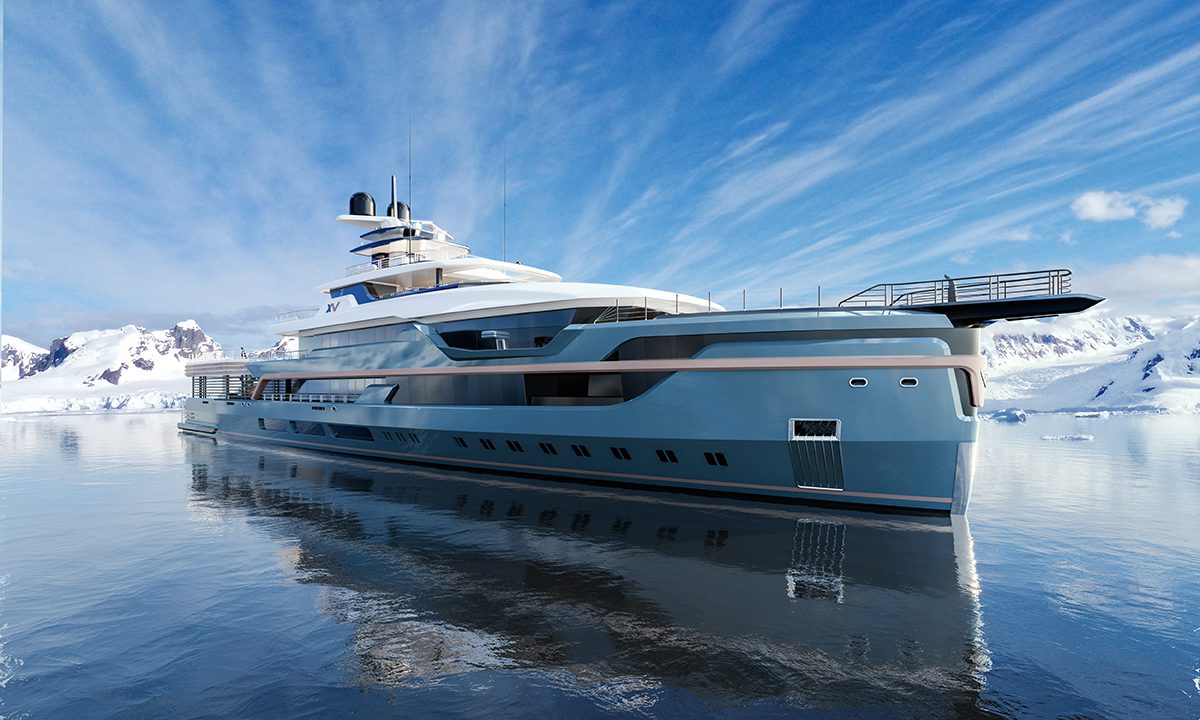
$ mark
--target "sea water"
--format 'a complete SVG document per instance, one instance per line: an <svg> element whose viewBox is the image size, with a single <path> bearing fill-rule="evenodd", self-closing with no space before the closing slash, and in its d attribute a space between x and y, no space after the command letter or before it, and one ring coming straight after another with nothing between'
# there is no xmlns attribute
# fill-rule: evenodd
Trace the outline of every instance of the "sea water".
<svg viewBox="0 0 1200 720"><path fill-rule="evenodd" d="M973 717L1199 717L1200 704L1200 420L1190 417L1032 418L1024 425L984 425L974 495L967 520L812 508L414 467L182 436L171 413L0 419L0 718L315 717Z"/></svg>

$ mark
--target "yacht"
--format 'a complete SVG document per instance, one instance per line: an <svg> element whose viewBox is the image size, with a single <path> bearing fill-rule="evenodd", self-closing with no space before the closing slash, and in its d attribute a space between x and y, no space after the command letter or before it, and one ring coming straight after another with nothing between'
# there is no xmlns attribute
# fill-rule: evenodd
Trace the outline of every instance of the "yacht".
<svg viewBox="0 0 1200 720"><path fill-rule="evenodd" d="M351 251L361 259L340 277L321 285L322 306L277 317L272 332L297 339L297 350L279 357L226 357L193 361L185 369L193 386L179 428L190 433L397 461L541 476L603 484L962 514L968 506L985 381L979 329L998 320L1046 317L1085 310L1103 298L1071 292L1071 272L1063 269L875 285L832 306L730 311L706 298L643 287L566 281L551 270L476 256L433 222L412 219L409 207L394 197L383 216L370 195L356 192L338 221L366 230Z"/></svg>

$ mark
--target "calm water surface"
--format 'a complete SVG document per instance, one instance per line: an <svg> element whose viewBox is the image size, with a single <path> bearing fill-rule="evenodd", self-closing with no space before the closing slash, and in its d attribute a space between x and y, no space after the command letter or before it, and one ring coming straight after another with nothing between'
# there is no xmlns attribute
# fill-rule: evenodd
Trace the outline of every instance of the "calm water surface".
<svg viewBox="0 0 1200 720"><path fill-rule="evenodd" d="M0 718L265 717L694 717L1200 717L1200 418L1035 418L1025 426L985 425L970 522L708 499L381 464L178 436L175 414L0 419ZM1040 435L1094 434L1094 442L1046 441Z"/></svg>

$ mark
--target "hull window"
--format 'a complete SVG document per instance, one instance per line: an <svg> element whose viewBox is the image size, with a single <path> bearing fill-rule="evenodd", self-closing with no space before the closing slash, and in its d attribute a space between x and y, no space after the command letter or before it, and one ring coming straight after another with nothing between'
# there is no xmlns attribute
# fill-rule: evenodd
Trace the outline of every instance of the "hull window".
<svg viewBox="0 0 1200 720"><path fill-rule="evenodd" d="M611 447L610 449L614 457L615 458L621 460L631 460L631 456L628 450L622 447Z"/></svg>
<svg viewBox="0 0 1200 720"><path fill-rule="evenodd" d="M371 442L374 441L374 437L370 429L365 426L337 424L330 424L329 427L334 437L340 439L346 439Z"/></svg>
<svg viewBox="0 0 1200 720"><path fill-rule="evenodd" d="M674 451L658 449L656 452L659 461L665 463L678 463L678 459Z"/></svg>
<svg viewBox="0 0 1200 720"><path fill-rule="evenodd" d="M704 454L706 461L709 465L724 467L728 466L727 460L723 453L717 452L705 452Z"/></svg>
<svg viewBox="0 0 1200 720"><path fill-rule="evenodd" d="M299 421L291 421L291 428L293 432L300 434L325 437L326 433L323 425L315 422Z"/></svg>
<svg viewBox="0 0 1200 720"><path fill-rule="evenodd" d="M483 437L480 441L481 446L485 449L490 450L494 450L496 449L495 445L492 440Z"/></svg>
<svg viewBox="0 0 1200 720"><path fill-rule="evenodd" d="M464 449L468 447L468 445L465 439L461 437L455 436L454 440L457 446Z"/></svg>
<svg viewBox="0 0 1200 720"><path fill-rule="evenodd" d="M512 440L505 441L507 446L511 451L520 453L523 452L523 448L520 442Z"/></svg>
<svg viewBox="0 0 1200 720"><path fill-rule="evenodd" d="M563 373L561 374L530 374L524 376L526 403L533 406L593 406L617 404L626 400L622 376L616 373Z"/></svg>
<svg viewBox="0 0 1200 720"><path fill-rule="evenodd" d="M284 420L269 418L258 418L259 429L276 432L288 432L288 423Z"/></svg>
<svg viewBox="0 0 1200 720"><path fill-rule="evenodd" d="M544 454L553 455L558 455L557 451L553 444L549 443L539 443L539 447Z"/></svg>
<svg viewBox="0 0 1200 720"><path fill-rule="evenodd" d="M571 446L572 450L576 456L583 457L591 457L590 452L586 446L573 444Z"/></svg>

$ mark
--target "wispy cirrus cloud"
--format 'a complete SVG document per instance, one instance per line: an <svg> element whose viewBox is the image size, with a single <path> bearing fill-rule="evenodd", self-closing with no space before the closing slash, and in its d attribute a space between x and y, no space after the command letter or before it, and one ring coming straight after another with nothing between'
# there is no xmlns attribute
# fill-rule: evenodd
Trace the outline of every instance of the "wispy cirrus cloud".
<svg viewBox="0 0 1200 720"><path fill-rule="evenodd" d="M204 314L213 332L250 333L249 310L313 306L312 288L357 260L344 254L355 236L330 222L354 189L386 194L388 173L405 171L411 118L415 209L484 254L500 254L502 168L507 157L509 256L580 279L640 283L699 293L753 287L853 286L898 277L940 276L946 268L987 272L1020 265L1117 264L1139 258L1131 231L1165 246L1195 233L1186 200L1200 190L1193 159L1200 150L1200 6L1180 0L1068 0L1043 6L970 8L916 2L835 12L827 6L755 0L731 4L723 16L674 5L551 3L312 2L231 6L184 4L165 14L149 3L46 3L12 0L6 6L5 330L38 341L79 328ZM1128 197L1088 199L1083 214L1133 214L1134 222L1080 226L1066 210L1091 188L1121 188ZM1071 242L1013 242L1025 238L1071 238Z"/></svg>
<svg viewBox="0 0 1200 720"><path fill-rule="evenodd" d="M803 15L805 5L785 0L742 0L735 4L724 24L717 28L710 44L717 59L716 74L727 75L743 68L767 54L784 36L790 25Z"/></svg>

